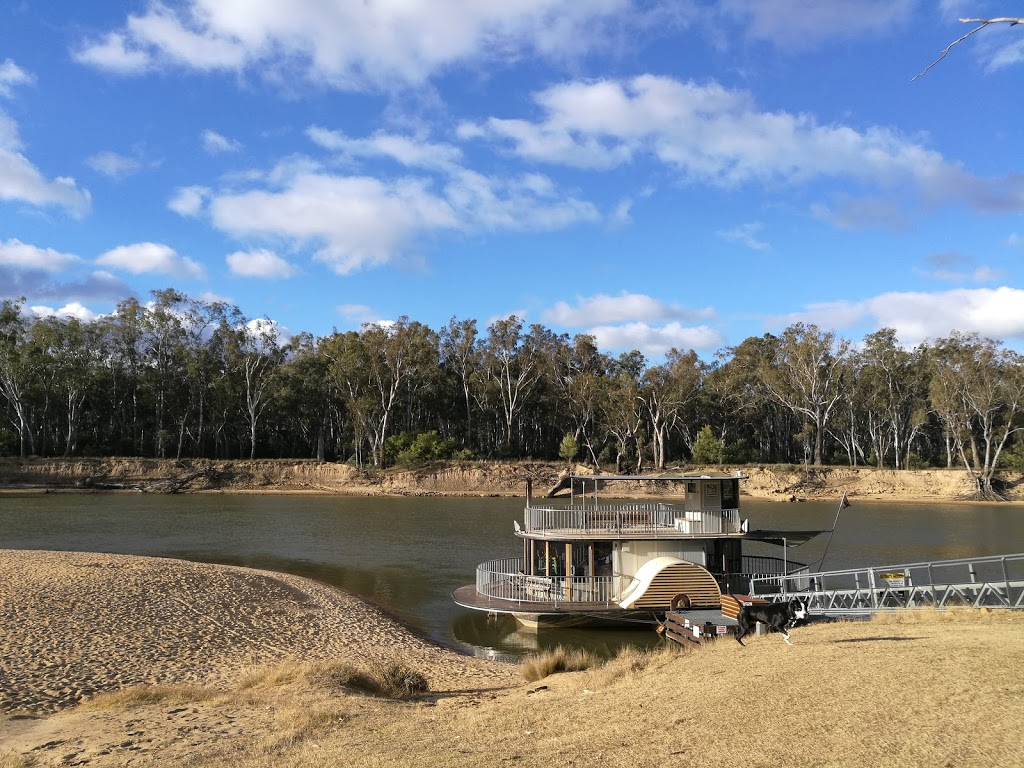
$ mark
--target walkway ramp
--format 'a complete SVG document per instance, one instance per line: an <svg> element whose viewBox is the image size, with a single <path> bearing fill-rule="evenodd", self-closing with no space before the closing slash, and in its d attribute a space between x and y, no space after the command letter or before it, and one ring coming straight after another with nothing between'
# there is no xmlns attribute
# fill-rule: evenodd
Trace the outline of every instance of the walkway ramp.
<svg viewBox="0 0 1024 768"><path fill-rule="evenodd" d="M901 609L944 609L956 607L992 608L1024 610L1024 553L1010 555L935 561L801 574L794 576L757 577L751 580L751 594L775 602L797 599L806 600L810 614L821 616L863 615Z"/></svg>

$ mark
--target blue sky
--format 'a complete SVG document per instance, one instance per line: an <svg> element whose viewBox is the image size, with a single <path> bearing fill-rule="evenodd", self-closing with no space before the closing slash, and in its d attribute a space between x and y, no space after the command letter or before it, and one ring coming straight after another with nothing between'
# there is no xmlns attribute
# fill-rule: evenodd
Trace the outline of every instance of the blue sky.
<svg viewBox="0 0 1024 768"><path fill-rule="evenodd" d="M486 323L512 314L566 333L593 333L606 352L639 348L653 361L673 346L710 357L716 350L802 320L856 340L881 327L892 326L908 346L961 329L1024 346L1024 27L990 26L956 46L940 64L911 82L951 42L972 28L957 20L1022 12L993 2L886 0L588 0L350 0L178 0L98 3L13 1L0 8L0 298L26 296L31 311L95 317L132 294L145 302L151 289L175 287L191 296L231 300L249 317L268 316L288 332L328 333L406 316L440 329L453 315Z"/></svg>

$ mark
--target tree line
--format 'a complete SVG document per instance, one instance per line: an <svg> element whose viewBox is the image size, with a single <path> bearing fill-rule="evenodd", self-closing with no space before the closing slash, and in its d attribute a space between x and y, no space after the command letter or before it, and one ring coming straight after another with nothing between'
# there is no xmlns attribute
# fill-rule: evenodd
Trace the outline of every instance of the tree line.
<svg viewBox="0 0 1024 768"><path fill-rule="evenodd" d="M0 309L0 388L5 418L0 430L0 455L45 456L107 455L187 458L304 457L377 466L428 458L551 458L578 450L580 459L625 471L683 461L874 465L896 469L960 465L977 476L980 492L992 494L992 475L1000 464L1024 463L1024 442L1013 438L1023 426L1024 369L1021 356L994 340L960 332L907 350L889 328L868 335L859 345L813 325L793 324L778 335L753 336L705 361L691 350L670 349L663 362L651 363L637 350L614 356L601 352L590 334L567 335L509 316L480 329L476 320L454 318L438 331L408 318L320 336L301 332L285 340L271 320L246 318L237 307L167 289L153 292L151 303L126 298L112 314L86 322L73 317L33 317L24 311L24 299L4 300Z"/></svg>

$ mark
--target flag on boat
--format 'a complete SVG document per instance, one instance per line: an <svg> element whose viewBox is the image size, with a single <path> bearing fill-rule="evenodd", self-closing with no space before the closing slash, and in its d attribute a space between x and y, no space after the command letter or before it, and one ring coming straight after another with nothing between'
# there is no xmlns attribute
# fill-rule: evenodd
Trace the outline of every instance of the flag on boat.
<svg viewBox="0 0 1024 768"><path fill-rule="evenodd" d="M841 502L840 509L846 508L852 506L848 499L847 494L845 490Z"/></svg>

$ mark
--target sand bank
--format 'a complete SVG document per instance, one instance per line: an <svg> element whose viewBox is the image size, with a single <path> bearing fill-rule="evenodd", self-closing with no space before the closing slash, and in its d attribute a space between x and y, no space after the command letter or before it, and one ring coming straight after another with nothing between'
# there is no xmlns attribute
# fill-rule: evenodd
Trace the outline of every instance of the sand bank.
<svg viewBox="0 0 1024 768"><path fill-rule="evenodd" d="M370 605L334 589L300 577L245 568L194 563L172 559L85 553L0 550L0 711L53 712L70 707L94 694L140 684L229 681L251 667L287 659L308 660L345 659L356 663L400 656L428 676L433 691L509 685L517 676L513 667L464 656L428 643Z"/></svg>

